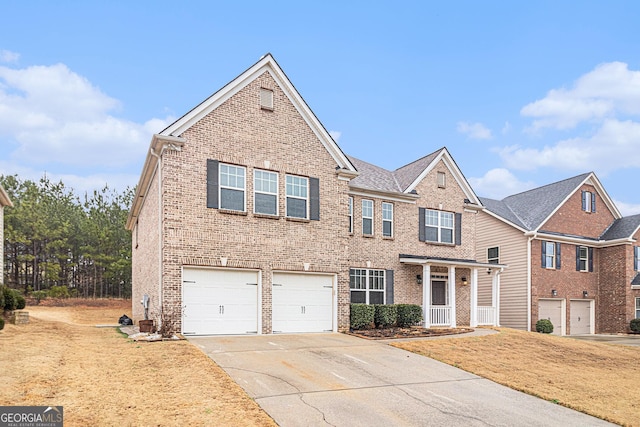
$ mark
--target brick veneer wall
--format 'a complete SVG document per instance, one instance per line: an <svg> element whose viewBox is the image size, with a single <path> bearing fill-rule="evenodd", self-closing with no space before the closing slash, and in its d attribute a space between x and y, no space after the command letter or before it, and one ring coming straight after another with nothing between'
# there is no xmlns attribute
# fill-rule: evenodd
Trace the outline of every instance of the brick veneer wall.
<svg viewBox="0 0 640 427"><path fill-rule="evenodd" d="M163 287L166 306L179 313L181 301L181 267L186 266L222 266L221 257L228 258L227 267L258 269L262 272L263 333L271 333L271 280L274 271L304 271L304 264L309 263L309 271L338 274L338 327L342 330L348 328L349 306L347 251L347 182L337 177L336 163L269 73L265 72L187 130L182 136L187 141L181 151L167 151L163 157L164 237ZM206 168L207 158L246 167L246 213L230 213L206 207ZM298 221L285 218L285 173L320 178L320 221ZM253 214L253 173L255 169L274 171L279 174L279 216L275 218ZM272 89L274 94L274 111L261 110L259 102L260 87Z"/></svg>
<svg viewBox="0 0 640 427"><path fill-rule="evenodd" d="M627 307L631 281L633 277L628 270L629 264L633 270L633 247L629 245L619 245L600 249L600 271L599 304L596 308L596 315L598 330L602 333L612 333L626 331L628 326Z"/></svg>

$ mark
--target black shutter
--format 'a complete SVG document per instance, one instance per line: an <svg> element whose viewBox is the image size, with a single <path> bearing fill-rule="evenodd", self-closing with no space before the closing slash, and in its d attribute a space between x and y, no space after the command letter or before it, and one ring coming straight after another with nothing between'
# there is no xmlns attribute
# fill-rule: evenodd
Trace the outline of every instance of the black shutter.
<svg viewBox="0 0 640 427"><path fill-rule="evenodd" d="M576 271L580 271L580 246L576 246Z"/></svg>
<svg viewBox="0 0 640 427"><path fill-rule="evenodd" d="M207 207L212 208L219 209L218 200L218 173L219 163L217 160L213 160L207 159Z"/></svg>
<svg viewBox="0 0 640 427"><path fill-rule="evenodd" d="M588 249L588 268L589 272L593 272L593 249L594 248L590 247Z"/></svg>
<svg viewBox="0 0 640 427"><path fill-rule="evenodd" d="M425 223L425 209L423 208L419 208L419 241L423 241L422 242L426 241L425 228L426 224Z"/></svg>
<svg viewBox="0 0 640 427"><path fill-rule="evenodd" d="M310 206L310 219L316 221L320 220L319 192L319 178L309 178Z"/></svg>
<svg viewBox="0 0 640 427"><path fill-rule="evenodd" d="M386 304L394 304L394 270L386 270L385 275L385 284Z"/></svg>
<svg viewBox="0 0 640 427"><path fill-rule="evenodd" d="M541 263L542 268L546 268L546 243L545 241L541 241L541 257L542 265Z"/></svg>
<svg viewBox="0 0 640 427"><path fill-rule="evenodd" d="M587 211L586 200L586 191L582 191L581 193L582 199L582 209L583 211Z"/></svg>
<svg viewBox="0 0 640 427"><path fill-rule="evenodd" d="M591 212L595 213L596 211L596 195L595 193L591 193Z"/></svg>
<svg viewBox="0 0 640 427"><path fill-rule="evenodd" d="M455 213L455 244L457 245L461 245L462 233L461 229L462 215L461 213Z"/></svg>
<svg viewBox="0 0 640 427"><path fill-rule="evenodd" d="M561 243L557 242L555 243L556 249L556 269L561 269Z"/></svg>

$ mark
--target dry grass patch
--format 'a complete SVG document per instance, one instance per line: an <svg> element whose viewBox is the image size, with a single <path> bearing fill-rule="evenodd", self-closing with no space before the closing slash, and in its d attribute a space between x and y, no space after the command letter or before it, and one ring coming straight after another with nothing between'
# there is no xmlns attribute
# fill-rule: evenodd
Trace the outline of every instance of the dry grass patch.
<svg viewBox="0 0 640 427"><path fill-rule="evenodd" d="M640 427L640 401L638 394L640 383L640 348L581 341L530 332L501 328L500 333L479 337L428 340L396 343L391 345L433 358L504 385L618 424Z"/></svg>
<svg viewBox="0 0 640 427"><path fill-rule="evenodd" d="M107 307L74 306L70 307L27 307L31 317L30 324L18 326L7 324L0 334L0 358L2 362L3 380L0 384L0 405L64 405L65 426L102 425L106 426L187 425L276 425L273 421L227 374L205 355L186 341L170 341L151 343L138 343L128 339L113 328L95 329L94 324L114 324L122 314L130 315L131 302L115 302Z"/></svg>

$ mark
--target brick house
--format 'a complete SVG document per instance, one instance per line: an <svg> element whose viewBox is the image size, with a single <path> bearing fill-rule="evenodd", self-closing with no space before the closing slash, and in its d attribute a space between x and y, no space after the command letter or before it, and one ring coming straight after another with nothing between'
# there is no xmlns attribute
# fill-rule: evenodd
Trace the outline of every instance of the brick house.
<svg viewBox="0 0 640 427"><path fill-rule="evenodd" d="M585 334L628 331L629 320L640 314L640 288L637 274L639 254L636 244L639 233L640 215L623 218L594 173L587 173L511 196L501 200L481 199L485 209L478 217L476 257L480 260L508 263L509 269L502 274L500 296L500 325L534 331L536 320L543 318L550 319L554 326L554 335ZM486 279L480 279L480 303L485 299L483 291L489 287Z"/></svg>
<svg viewBox="0 0 640 427"><path fill-rule="evenodd" d="M0 242L4 242L4 207L14 207L8 195L2 186L0 184ZM4 247L4 243L0 245L0 284L4 284L4 267L3 263L4 259L4 252L3 254Z"/></svg>
<svg viewBox="0 0 640 427"><path fill-rule="evenodd" d="M346 156L303 100L270 53L152 139L126 225L132 233L133 320L150 318L186 335L335 331L349 329L349 302L423 304L426 325L496 324L500 266L475 262L475 222L482 205L445 148L392 172ZM494 267L493 304L477 305L477 275L488 267Z"/></svg>

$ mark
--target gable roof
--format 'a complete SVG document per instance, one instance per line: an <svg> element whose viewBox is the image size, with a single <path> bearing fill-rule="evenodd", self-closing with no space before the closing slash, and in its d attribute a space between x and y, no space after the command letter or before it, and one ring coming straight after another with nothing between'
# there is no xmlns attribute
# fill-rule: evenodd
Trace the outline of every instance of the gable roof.
<svg viewBox="0 0 640 427"><path fill-rule="evenodd" d="M617 220L622 217L619 211L604 189L602 185L593 172L589 172L570 178L510 196L500 200L482 199L488 211L505 220L527 231L537 231L583 184L588 183L594 186L607 207Z"/></svg>
<svg viewBox="0 0 640 427"><path fill-rule="evenodd" d="M197 122L241 90L258 77L266 72L273 78L329 153L341 169L356 172L355 168L330 135L312 111L296 89L270 53L267 53L257 62L233 80L213 94L162 131L159 135L178 137Z"/></svg>
<svg viewBox="0 0 640 427"><path fill-rule="evenodd" d="M349 158L358 170L359 175L351 180L349 184L351 188L389 193L412 194L417 186L432 169L442 160L447 167L471 204L482 206L481 202L456 164L446 147L444 147L432 153L393 171L384 169L351 156Z"/></svg>
<svg viewBox="0 0 640 427"><path fill-rule="evenodd" d="M630 238L637 232L640 227L640 214L630 216L616 219L606 231L599 237L603 240L612 240Z"/></svg>

